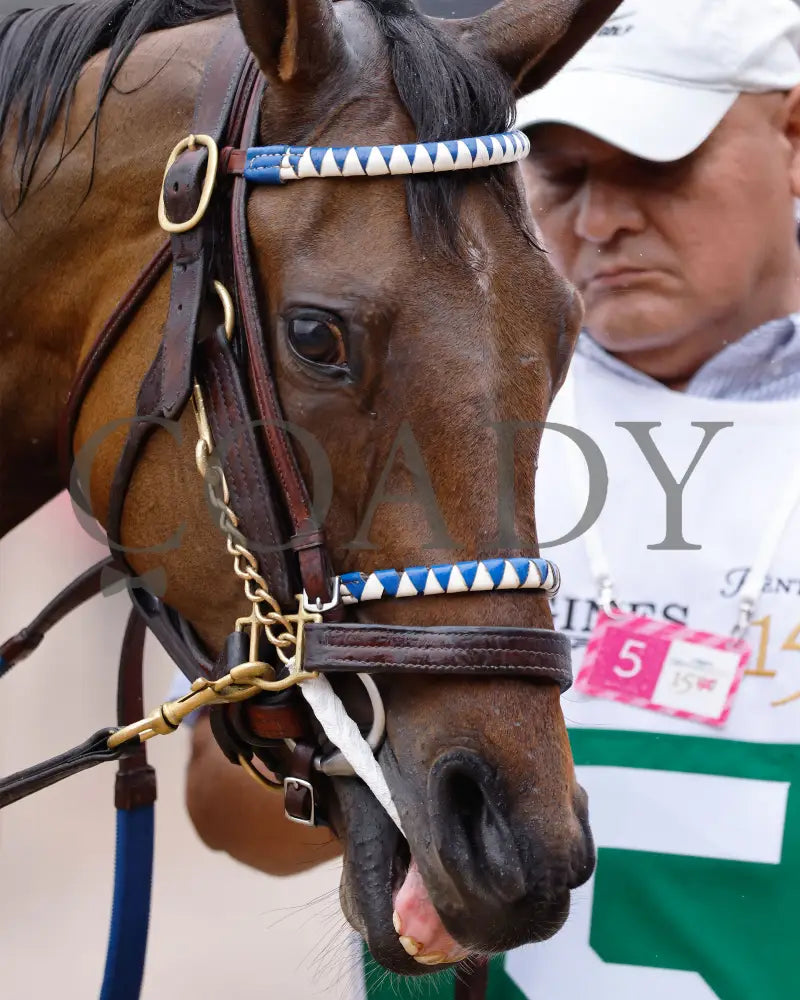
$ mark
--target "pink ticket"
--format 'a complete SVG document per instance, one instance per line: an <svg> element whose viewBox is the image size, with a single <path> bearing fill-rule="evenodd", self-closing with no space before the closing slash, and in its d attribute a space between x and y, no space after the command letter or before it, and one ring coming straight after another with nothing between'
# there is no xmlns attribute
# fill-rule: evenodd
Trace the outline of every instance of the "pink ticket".
<svg viewBox="0 0 800 1000"><path fill-rule="evenodd" d="M619 612L610 615L600 612L576 682L577 689L589 695L610 699L714 726L721 726L727 721L750 655L750 648L744 640L698 631L682 625Z"/></svg>

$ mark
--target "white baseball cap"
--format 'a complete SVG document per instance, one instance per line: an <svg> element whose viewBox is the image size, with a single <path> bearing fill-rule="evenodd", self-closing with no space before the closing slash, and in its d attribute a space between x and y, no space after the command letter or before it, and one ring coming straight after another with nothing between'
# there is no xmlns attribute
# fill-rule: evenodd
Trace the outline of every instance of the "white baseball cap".
<svg viewBox="0 0 800 1000"><path fill-rule="evenodd" d="M795 0L625 0L600 30L558 74L540 90L517 101L517 128L526 129L541 123L564 123L596 136L636 156L654 161L674 161L691 153L708 138L741 93L788 91L800 83L800 7Z"/></svg>

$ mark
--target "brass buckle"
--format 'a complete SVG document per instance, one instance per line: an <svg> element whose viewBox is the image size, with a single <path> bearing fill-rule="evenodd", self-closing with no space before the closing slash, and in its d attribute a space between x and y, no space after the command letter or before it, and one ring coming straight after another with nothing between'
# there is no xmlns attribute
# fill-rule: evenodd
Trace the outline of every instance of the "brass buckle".
<svg viewBox="0 0 800 1000"><path fill-rule="evenodd" d="M218 165L218 148L214 138L205 134L191 134L179 142L174 148L166 164L160 194L158 210L158 220L162 229L169 233L182 233L193 229L203 218L210 202L216 180ZM167 218L164 195L164 186L169 170L183 151L195 148L199 145L208 148L208 164L201 194L197 209L191 218L183 222L173 222Z"/></svg>
<svg viewBox="0 0 800 1000"><path fill-rule="evenodd" d="M284 813L286 818L292 822L305 826L314 827L316 818L314 789L309 781L296 777L286 777L284 780L284 797L289 786L298 789L305 789L309 792L310 800L310 809L308 817L294 815L289 813L284 804Z"/></svg>

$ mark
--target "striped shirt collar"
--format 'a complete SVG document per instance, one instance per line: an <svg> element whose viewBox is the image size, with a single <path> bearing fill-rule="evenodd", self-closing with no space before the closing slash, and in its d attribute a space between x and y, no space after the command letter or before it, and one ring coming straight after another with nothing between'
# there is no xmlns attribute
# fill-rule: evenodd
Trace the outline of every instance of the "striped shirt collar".
<svg viewBox="0 0 800 1000"><path fill-rule="evenodd" d="M800 398L800 312L768 322L752 331L739 340L728 345L701 367L684 389L687 394L712 399L728 399L742 401L776 401ZM581 335L576 349L578 353L604 367L610 372L639 384L664 389L661 383L609 354L584 331Z"/></svg>

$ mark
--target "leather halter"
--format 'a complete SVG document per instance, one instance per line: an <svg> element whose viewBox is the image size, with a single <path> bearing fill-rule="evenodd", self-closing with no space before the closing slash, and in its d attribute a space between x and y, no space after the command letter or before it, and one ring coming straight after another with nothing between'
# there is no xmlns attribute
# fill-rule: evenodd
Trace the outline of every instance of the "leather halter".
<svg viewBox="0 0 800 1000"><path fill-rule="evenodd" d="M207 152L225 139L219 174L236 158L235 143L255 138L264 83L237 27L222 35L207 66L195 108L193 129L204 138L201 147L191 138L177 146L164 175L162 216L171 232L170 247L162 246L108 321L78 373L65 411L63 457L67 465L81 404L95 376L135 312L172 259L172 278L169 310L159 350L144 377L137 396L136 411L115 472L111 491L108 536L117 564L122 563L120 536L125 499L142 448L157 423L180 415L193 389L204 396L210 434L235 441L224 460L224 475L239 526L248 539L273 602L285 606L300 589L306 601L329 612L326 617L298 612L303 633L303 662L293 666L307 673L425 673L514 676L554 682L564 690L571 681L570 649L565 637L550 630L454 627L421 628L343 623L344 604L331 598L334 581L322 528L315 524L306 487L286 435L259 314L247 233L246 202L247 181L234 165L232 190L210 174ZM244 765L257 755L286 783L288 816L305 822L314 809L315 742L304 705L293 691L258 697L243 710L214 708L214 733L229 758ZM189 679L219 679L233 668L271 654L240 631L232 632L216 664L207 657L186 622L160 601L134 584L129 590L139 613ZM231 343L223 327L214 325L209 283L218 278L234 283L240 323ZM352 573L342 590L350 601L364 598ZM171 731L181 716L161 710L159 731ZM397 595L401 574L385 571L373 575L386 583L390 576ZM251 396L262 428L258 437L253 430ZM293 556L288 559L279 544L288 532ZM299 153L292 169L299 168L305 154Z"/></svg>

